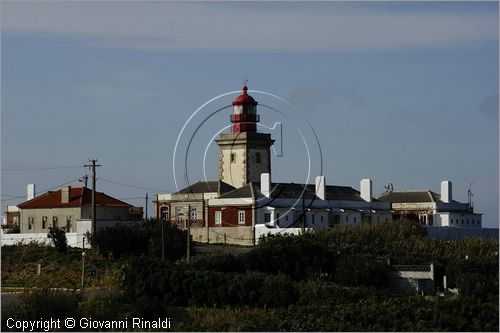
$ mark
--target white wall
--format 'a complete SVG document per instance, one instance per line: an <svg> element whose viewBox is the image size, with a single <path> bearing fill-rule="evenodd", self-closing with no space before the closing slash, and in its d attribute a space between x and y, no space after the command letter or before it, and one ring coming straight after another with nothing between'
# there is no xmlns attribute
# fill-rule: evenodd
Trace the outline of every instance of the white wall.
<svg viewBox="0 0 500 333"><path fill-rule="evenodd" d="M357 211L347 211L347 210L341 213L340 214L340 224L353 225L361 225L362 221L362 216L361 212Z"/></svg>
<svg viewBox="0 0 500 333"><path fill-rule="evenodd" d="M480 214L451 212L442 212L434 214L433 218L434 222L433 225L437 227L443 227L466 228L473 228L473 229L482 227L482 217Z"/></svg>
<svg viewBox="0 0 500 333"><path fill-rule="evenodd" d="M27 244L31 242L37 242L48 245L52 246L53 244L52 240L47 237L47 233L34 233L12 234L4 234L2 231L1 236L1 246L15 245L20 243L23 244ZM77 233L66 233L67 242L68 246L82 248L84 235ZM90 248L90 245L85 240L85 248Z"/></svg>
<svg viewBox="0 0 500 333"><path fill-rule="evenodd" d="M34 241L49 245L53 245L52 241L47 236L48 232L11 234L4 234L2 230L1 237L1 245L14 245L20 243L26 244ZM76 223L75 232L66 233L67 242L68 246L82 248L84 244L84 238L87 232L91 230L92 220L85 219L87 220L77 220L72 223ZM98 220L96 222L98 230L99 229L117 224L128 224L136 222L131 220L126 221ZM85 238L85 248L90 248L90 245Z"/></svg>
<svg viewBox="0 0 500 333"><path fill-rule="evenodd" d="M345 225L360 225L363 221L363 213L357 210L342 210L334 208L328 212L326 209L316 209L312 208L306 212L306 227L318 228L325 228L334 223L334 214L340 217L339 223ZM256 224L265 224L264 214L267 213L271 214L271 223L268 223L268 226L273 227L289 228L297 218L299 218L302 213L303 212L299 209L292 210L287 208L265 206L258 209L256 216ZM387 211L377 211L371 214L372 222L376 223L379 222L392 221L392 213ZM299 221L293 226L301 228L301 221Z"/></svg>
<svg viewBox="0 0 500 333"><path fill-rule="evenodd" d="M70 231L75 231L74 228L75 221L79 219L81 215L81 209L78 207L66 207L64 208L47 208L25 209L20 210L20 227L21 233L41 233L49 231L49 227L53 227L53 218L57 216L58 227L65 227L67 222L67 217L71 217L71 222L72 226ZM33 218L34 224L31 230L28 227L28 218ZM42 218L47 217L47 222L45 228L43 228Z"/></svg>
<svg viewBox="0 0 500 333"><path fill-rule="evenodd" d="M297 235L301 233L303 229L299 228L269 228L264 225L260 224L262 225L256 225L255 228L256 245L259 241L260 237L264 235L277 234L290 234Z"/></svg>
<svg viewBox="0 0 500 333"><path fill-rule="evenodd" d="M254 239L253 228L250 226L239 226L237 227L220 227L200 228L191 228L191 236L193 241L201 242L203 243L207 242L207 235L209 238L209 243L214 243L246 245L254 245Z"/></svg>

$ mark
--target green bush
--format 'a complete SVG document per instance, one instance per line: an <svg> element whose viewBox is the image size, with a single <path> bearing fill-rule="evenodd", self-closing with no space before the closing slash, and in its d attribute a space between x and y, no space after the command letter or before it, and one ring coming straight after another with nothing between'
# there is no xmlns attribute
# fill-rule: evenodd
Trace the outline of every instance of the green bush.
<svg viewBox="0 0 500 333"><path fill-rule="evenodd" d="M227 272L246 272L244 257L232 255L233 254L209 254L207 255L197 255L193 257L187 267L192 270L208 271Z"/></svg>
<svg viewBox="0 0 500 333"><path fill-rule="evenodd" d="M273 235L262 238L259 244L250 252L243 257L247 270L254 270L262 272L275 274L282 273L290 276L297 280L314 277L321 273L331 277L335 271L336 252L335 248L330 247L319 238L316 234L307 233L301 236L285 235Z"/></svg>
<svg viewBox="0 0 500 333"><path fill-rule="evenodd" d="M345 255L338 258L335 274L335 282L342 284L355 286L364 285L370 285L380 287L386 286L388 282L387 267L385 263L378 261L372 257L361 255Z"/></svg>
<svg viewBox="0 0 500 333"><path fill-rule="evenodd" d="M148 255L158 257L162 257L162 244L165 244L165 258L168 260L177 260L185 255L187 240L186 232L178 229L174 226L167 224L163 225L163 243L162 240L162 227L161 222L154 220L149 220L127 225L117 224L113 226L98 230L95 234L90 237L92 245L96 247L101 255L106 257L119 258L131 256L144 256Z"/></svg>
<svg viewBox="0 0 500 333"><path fill-rule="evenodd" d="M482 259L454 260L449 262L446 268L446 272L448 283L448 287L454 288L458 288L460 295L476 300L483 300L498 301L498 293L499 287L498 283L499 279L498 270L499 268L497 259L489 258Z"/></svg>
<svg viewBox="0 0 500 333"><path fill-rule="evenodd" d="M50 239L52 239L55 248L58 253L66 253L67 249L67 240L66 235L64 230L59 228L53 227L51 227L47 236Z"/></svg>
<svg viewBox="0 0 500 333"><path fill-rule="evenodd" d="M69 317L78 317L78 303L80 300L80 296L74 292L49 289L36 289L26 291L19 296L8 309L6 313L2 313L2 316L7 317L11 317L17 320L40 320L40 318L49 319L47 318L62 319ZM4 324L5 320L2 320L2 324Z"/></svg>
<svg viewBox="0 0 500 333"><path fill-rule="evenodd" d="M219 272L186 270L178 266L156 260L141 260L131 258L124 267L122 285L126 297L130 300L143 296L158 300L172 306L208 306L212 307L229 305L240 306L254 306L281 307L296 302L298 295L296 284L290 277L282 274L272 275L257 272L237 273L223 273Z"/></svg>

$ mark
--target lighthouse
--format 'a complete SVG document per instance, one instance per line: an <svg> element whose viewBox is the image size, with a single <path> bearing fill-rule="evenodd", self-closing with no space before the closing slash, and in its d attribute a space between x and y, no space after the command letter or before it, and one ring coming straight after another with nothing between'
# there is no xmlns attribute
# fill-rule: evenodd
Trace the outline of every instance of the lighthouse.
<svg viewBox="0 0 500 333"><path fill-rule="evenodd" d="M271 173L271 161L270 148L274 142L269 133L261 133L257 131L257 123L261 120L257 111L258 102L253 97L249 95L246 84L242 89L242 94L237 97L232 103L232 113L229 118L232 124L230 133L221 133L216 142L220 146L219 161L219 180L238 188L252 182L259 182L261 173Z"/></svg>

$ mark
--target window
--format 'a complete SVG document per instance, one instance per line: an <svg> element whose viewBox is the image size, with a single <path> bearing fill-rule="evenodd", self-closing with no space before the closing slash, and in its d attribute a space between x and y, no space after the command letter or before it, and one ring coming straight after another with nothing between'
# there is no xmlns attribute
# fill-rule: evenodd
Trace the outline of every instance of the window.
<svg viewBox="0 0 500 333"><path fill-rule="evenodd" d="M345 222L348 223L349 223L349 217L347 214L345 217Z"/></svg>
<svg viewBox="0 0 500 333"><path fill-rule="evenodd" d="M315 222L315 213L314 213L312 214L311 215L311 221L313 225Z"/></svg>
<svg viewBox="0 0 500 333"><path fill-rule="evenodd" d="M265 213L264 216L264 222L266 223L271 222L271 213Z"/></svg>
<svg viewBox="0 0 500 333"><path fill-rule="evenodd" d="M357 222L357 218L355 216L353 219L353 223L356 223Z"/></svg>
<svg viewBox="0 0 500 333"><path fill-rule="evenodd" d="M285 220L288 221L288 215L289 214L285 215Z"/></svg>
<svg viewBox="0 0 500 333"><path fill-rule="evenodd" d="M183 213L182 208L178 207L177 209L176 207L176 217L177 221L182 221L182 219Z"/></svg>
<svg viewBox="0 0 500 333"><path fill-rule="evenodd" d="M245 211L239 211L238 214L238 223L241 224L245 224Z"/></svg>
<svg viewBox="0 0 500 333"><path fill-rule="evenodd" d="M469 224L469 219L468 220L467 218L466 223Z"/></svg>
<svg viewBox="0 0 500 333"><path fill-rule="evenodd" d="M197 208L191 208L191 220L197 220Z"/></svg>
<svg viewBox="0 0 500 333"><path fill-rule="evenodd" d="M261 156L260 152L256 152L255 157L255 162L259 164L261 163Z"/></svg>
<svg viewBox="0 0 500 333"><path fill-rule="evenodd" d="M33 227L34 222L34 218L32 217L28 217L28 228L30 231Z"/></svg>
<svg viewBox="0 0 500 333"><path fill-rule="evenodd" d="M220 224L218 225L222 224L222 211L216 211L215 214L215 224Z"/></svg>
<svg viewBox="0 0 500 333"><path fill-rule="evenodd" d="M464 219L461 219L461 224L464 224Z"/></svg>
<svg viewBox="0 0 500 333"><path fill-rule="evenodd" d="M169 207L165 206L160 208L160 218L162 221L166 221L169 220Z"/></svg>
<svg viewBox="0 0 500 333"><path fill-rule="evenodd" d="M230 157L231 161L231 163L235 163L236 161L236 155L235 153L231 153Z"/></svg>
<svg viewBox="0 0 500 333"><path fill-rule="evenodd" d="M58 226L58 218L57 216L53 216L53 222L52 226L55 228L59 227Z"/></svg>
<svg viewBox="0 0 500 333"><path fill-rule="evenodd" d="M453 224L454 223L453 220L452 218L450 223Z"/></svg>
<svg viewBox="0 0 500 333"><path fill-rule="evenodd" d="M69 232L70 232L72 225L72 216L66 216L66 231Z"/></svg>
<svg viewBox="0 0 500 333"><path fill-rule="evenodd" d="M47 221L48 217L47 216L43 216L42 219L42 229L46 229L47 227Z"/></svg>

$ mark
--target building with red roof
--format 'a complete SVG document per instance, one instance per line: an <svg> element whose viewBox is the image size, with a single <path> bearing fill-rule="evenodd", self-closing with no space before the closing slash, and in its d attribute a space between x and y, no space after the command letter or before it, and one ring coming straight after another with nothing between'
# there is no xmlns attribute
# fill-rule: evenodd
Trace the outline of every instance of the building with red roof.
<svg viewBox="0 0 500 333"><path fill-rule="evenodd" d="M84 220L89 221L92 216L92 190L85 187L75 187L67 186L55 191L50 191L18 205L20 212L20 229L21 233L39 233L48 232L50 227L57 227L64 228L68 232L76 232L78 222ZM117 223L138 220L142 217L142 207L132 207L134 206L100 192L96 192L96 212L97 228L99 228Z"/></svg>

